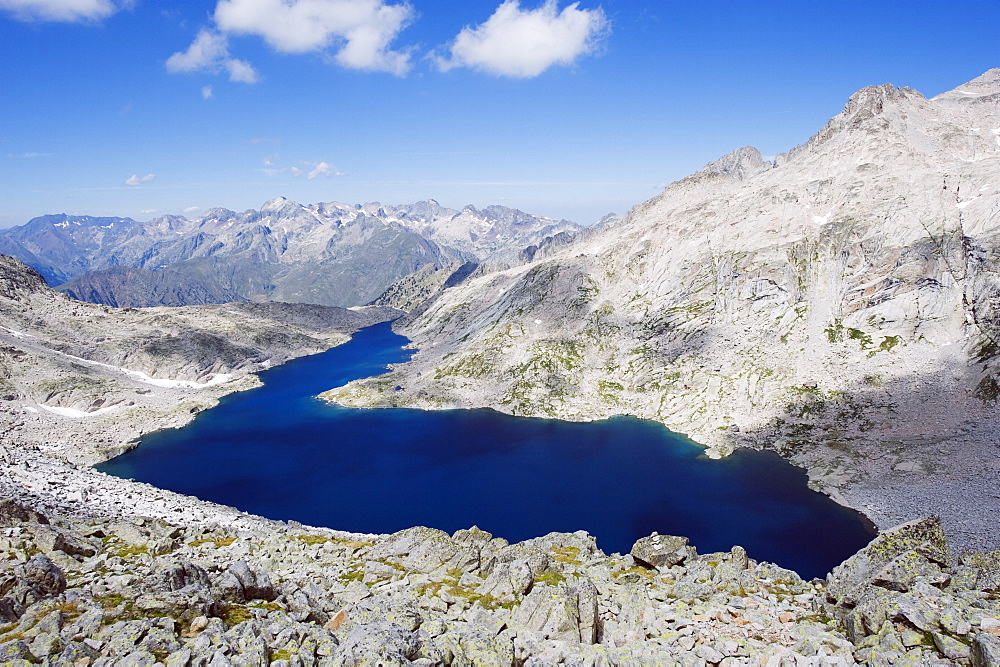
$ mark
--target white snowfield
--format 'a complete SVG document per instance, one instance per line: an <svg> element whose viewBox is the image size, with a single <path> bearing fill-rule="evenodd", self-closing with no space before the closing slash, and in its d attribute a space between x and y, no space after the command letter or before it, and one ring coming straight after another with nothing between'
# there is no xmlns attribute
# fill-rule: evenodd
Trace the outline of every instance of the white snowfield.
<svg viewBox="0 0 1000 667"><path fill-rule="evenodd" d="M218 385L232 380L233 376L229 374L214 374L206 381L202 383L191 380L180 380L161 378L154 378L141 371L137 371L61 353L68 358L78 362L107 369L128 375L146 384L163 388L185 388L200 389Z"/></svg>
<svg viewBox="0 0 1000 667"><path fill-rule="evenodd" d="M118 405L109 406L88 412L73 408L66 407L50 406L39 403L38 406L48 412L66 417L76 419L96 416L118 409Z"/></svg>
<svg viewBox="0 0 1000 667"><path fill-rule="evenodd" d="M234 378L229 374L213 374L206 382L200 383L188 380L180 380L153 378L140 371L136 371L120 368L120 371L134 377L142 382L154 386L165 388L189 388L198 389L210 387L228 382Z"/></svg>

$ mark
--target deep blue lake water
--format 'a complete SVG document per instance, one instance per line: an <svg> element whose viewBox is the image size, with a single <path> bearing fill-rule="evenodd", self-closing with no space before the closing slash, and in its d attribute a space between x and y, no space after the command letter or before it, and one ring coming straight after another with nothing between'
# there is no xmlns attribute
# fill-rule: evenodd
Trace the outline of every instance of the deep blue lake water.
<svg viewBox="0 0 1000 667"><path fill-rule="evenodd" d="M404 361L413 353L400 347L408 342L385 323L361 331L348 343L314 356L297 359L260 374L265 386L230 395L182 429L165 430L143 437L141 446L100 466L100 470L273 518L357 532L388 533L419 524L452 531L474 525L513 542L557 531L588 530L605 552L627 553L635 540L654 532L687 536L700 553L727 550L736 544L744 546L752 559L772 561L808 577L822 576L875 536L862 516L807 488L806 473L770 453L740 451L720 462L702 457L702 449L659 424L626 416L590 423L513 417L490 410L423 411L404 409L359 410L327 405L313 396L350 380L383 373L386 364Z"/></svg>

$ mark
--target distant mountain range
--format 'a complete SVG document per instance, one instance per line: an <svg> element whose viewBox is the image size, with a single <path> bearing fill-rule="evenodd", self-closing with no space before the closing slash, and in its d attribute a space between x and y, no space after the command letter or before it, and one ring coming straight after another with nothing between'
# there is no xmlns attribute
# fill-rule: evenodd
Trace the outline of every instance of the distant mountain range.
<svg viewBox="0 0 1000 667"><path fill-rule="evenodd" d="M353 206L339 203L299 204L280 197L266 203L259 209L238 213L217 207L194 219L167 215L142 223L129 218L58 215L39 216L24 225L0 231L0 253L16 257L41 273L49 284L78 299L116 306L188 305L220 302L273 300L343 306L361 305L374 301L393 284L416 271L474 264L490 260L505 261L557 234L579 230L579 224L529 214L501 206L453 210L429 200L401 206L388 206L375 203Z"/></svg>

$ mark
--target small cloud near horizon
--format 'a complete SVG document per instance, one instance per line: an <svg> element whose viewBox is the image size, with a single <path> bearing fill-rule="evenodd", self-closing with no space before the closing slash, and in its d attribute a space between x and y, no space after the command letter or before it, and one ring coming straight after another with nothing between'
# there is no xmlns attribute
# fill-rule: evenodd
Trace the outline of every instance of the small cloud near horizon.
<svg viewBox="0 0 1000 667"><path fill-rule="evenodd" d="M184 209L183 208L183 213L187 214L195 212L201 210L201 206L191 206Z"/></svg>
<svg viewBox="0 0 1000 667"><path fill-rule="evenodd" d="M304 162L303 164L314 168L305 175L308 180L312 180L318 176L325 176L329 177L343 175L343 172L338 171L335 167L324 161L313 163Z"/></svg>
<svg viewBox="0 0 1000 667"><path fill-rule="evenodd" d="M124 185L133 187L141 185L149 182L155 179L155 174L151 173L141 177L134 173L134 174L124 181Z"/></svg>
<svg viewBox="0 0 1000 667"><path fill-rule="evenodd" d="M331 177L344 175L344 172L339 171L335 166L325 161L314 162L304 161L300 161L297 166L278 167L277 162L277 157L269 157L262 160L264 167L257 170L270 176L288 173L295 177L299 177L303 176L308 180L312 180L320 176Z"/></svg>
<svg viewBox="0 0 1000 667"><path fill-rule="evenodd" d="M211 99L213 96L213 89L211 85L207 85L202 87L201 92L202 98L205 100Z"/></svg>
<svg viewBox="0 0 1000 667"><path fill-rule="evenodd" d="M602 40L610 31L610 22L601 8L590 10L579 9L579 3L572 3L559 12L557 0L546 0L541 7L531 10L521 9L519 0L505 0L488 20L480 25L463 29L449 47L450 54L447 58L431 54L439 70L445 72L458 67L466 67L513 78L532 78L557 65L570 66L580 57L594 52Z"/></svg>

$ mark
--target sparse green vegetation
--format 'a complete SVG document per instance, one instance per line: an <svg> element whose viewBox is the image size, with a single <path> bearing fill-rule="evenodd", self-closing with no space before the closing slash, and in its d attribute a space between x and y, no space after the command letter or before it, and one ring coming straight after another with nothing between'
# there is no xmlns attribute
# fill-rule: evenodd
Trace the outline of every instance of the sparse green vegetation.
<svg viewBox="0 0 1000 667"><path fill-rule="evenodd" d="M536 583L540 583L552 585L557 585L566 582L566 577L559 572L547 571L535 573L534 580Z"/></svg>
<svg viewBox="0 0 1000 667"><path fill-rule="evenodd" d="M848 338L859 342L862 348L865 348L872 345L872 339L870 335L856 328L848 328L847 330Z"/></svg>
<svg viewBox="0 0 1000 667"><path fill-rule="evenodd" d="M898 336L888 336L883 338L883 339L879 346L879 350L882 351L891 352L893 348L901 343L901 338Z"/></svg>
<svg viewBox="0 0 1000 667"><path fill-rule="evenodd" d="M228 628L252 619L254 616L246 606L234 604L226 604L220 615L220 617Z"/></svg>
<svg viewBox="0 0 1000 667"><path fill-rule="evenodd" d="M979 382L973 392L974 397L984 402L995 403L1000 396L1000 384L992 375L987 375Z"/></svg>
<svg viewBox="0 0 1000 667"><path fill-rule="evenodd" d="M873 387L882 387L882 379L881 375L877 374L872 374L870 375L865 375L863 379L863 383L868 386Z"/></svg>
<svg viewBox="0 0 1000 667"><path fill-rule="evenodd" d="M203 538L192 541L187 544L191 547L196 547L208 544L214 544L216 548L219 548L231 545L236 541L236 537L228 537L224 538Z"/></svg>
<svg viewBox="0 0 1000 667"><path fill-rule="evenodd" d="M551 554L554 561L562 563L576 565L580 565L583 563L579 560L580 548L571 546L559 547L552 547Z"/></svg>

